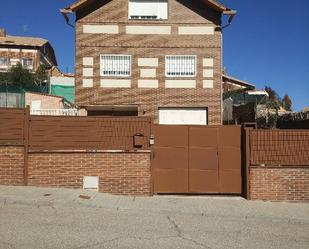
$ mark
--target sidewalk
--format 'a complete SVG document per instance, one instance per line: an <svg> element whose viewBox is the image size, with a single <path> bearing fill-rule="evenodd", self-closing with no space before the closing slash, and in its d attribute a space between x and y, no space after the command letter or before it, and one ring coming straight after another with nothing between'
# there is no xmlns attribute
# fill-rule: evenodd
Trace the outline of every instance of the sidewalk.
<svg viewBox="0 0 309 249"><path fill-rule="evenodd" d="M0 186L0 248L43 248L73 248L156 248L190 248L194 249L203 248L281 248L309 248L309 204L303 203L278 203L255 201L247 201L238 197L177 196L131 197L115 196L89 191L68 189L25 187L14 187Z"/></svg>

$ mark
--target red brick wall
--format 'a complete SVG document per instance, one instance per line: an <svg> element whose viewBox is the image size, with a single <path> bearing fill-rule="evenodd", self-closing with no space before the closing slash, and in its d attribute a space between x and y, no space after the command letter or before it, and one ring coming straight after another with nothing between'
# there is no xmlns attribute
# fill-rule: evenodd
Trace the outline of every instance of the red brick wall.
<svg viewBox="0 0 309 249"><path fill-rule="evenodd" d="M22 146L0 146L0 185L23 185L24 183L24 147Z"/></svg>
<svg viewBox="0 0 309 249"><path fill-rule="evenodd" d="M250 170L250 189L251 199L256 200L286 201L309 201L309 167L297 167L293 168L281 167L252 167Z"/></svg>
<svg viewBox="0 0 309 249"><path fill-rule="evenodd" d="M115 194L132 195L151 195L151 189L150 153L109 153L105 152L85 153L29 153L29 185L33 186L56 187L83 188L83 176L99 176L99 184L100 192Z"/></svg>

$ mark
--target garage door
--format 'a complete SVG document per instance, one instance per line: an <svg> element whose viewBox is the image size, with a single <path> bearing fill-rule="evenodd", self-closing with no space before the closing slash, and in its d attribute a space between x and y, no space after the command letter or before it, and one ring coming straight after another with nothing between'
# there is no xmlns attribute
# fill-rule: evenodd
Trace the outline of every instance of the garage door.
<svg viewBox="0 0 309 249"><path fill-rule="evenodd" d="M159 108L159 124L170 125L207 125L207 108Z"/></svg>

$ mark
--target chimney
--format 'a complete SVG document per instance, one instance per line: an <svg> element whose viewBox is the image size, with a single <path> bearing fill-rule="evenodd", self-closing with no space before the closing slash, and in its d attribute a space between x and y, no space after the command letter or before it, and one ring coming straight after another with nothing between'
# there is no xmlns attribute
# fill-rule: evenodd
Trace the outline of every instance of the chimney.
<svg viewBox="0 0 309 249"><path fill-rule="evenodd" d="M0 29L0 37L6 37L6 30L1 28Z"/></svg>

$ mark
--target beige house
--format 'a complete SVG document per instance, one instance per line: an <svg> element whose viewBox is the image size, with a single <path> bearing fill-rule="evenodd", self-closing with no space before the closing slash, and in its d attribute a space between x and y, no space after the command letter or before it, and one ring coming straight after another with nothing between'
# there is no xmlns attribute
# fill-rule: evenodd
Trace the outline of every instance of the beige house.
<svg viewBox="0 0 309 249"><path fill-rule="evenodd" d="M15 36L7 35L6 30L0 28L0 72L7 72L11 66L21 63L23 67L28 69L33 72L37 69L40 64L43 64L50 68L57 65L57 62L54 51L52 47L48 41L44 39L35 37L27 37Z"/></svg>
<svg viewBox="0 0 309 249"><path fill-rule="evenodd" d="M175 0L114 0L108 1L80 0L65 9L61 10L68 22L68 14L76 13L76 104L85 107L88 111L88 115L145 115L154 117L155 123L166 124L222 124L222 29L226 24L221 23L222 15L230 15L229 24L236 12L226 7L214 0L197 0L193 1Z"/></svg>
<svg viewBox="0 0 309 249"><path fill-rule="evenodd" d="M75 116L82 115L78 110L74 108L74 105L62 97L44 93L32 92L25 92L25 106L29 106L30 108L30 113L33 115L42 115L65 116Z"/></svg>

